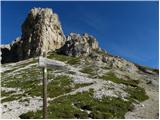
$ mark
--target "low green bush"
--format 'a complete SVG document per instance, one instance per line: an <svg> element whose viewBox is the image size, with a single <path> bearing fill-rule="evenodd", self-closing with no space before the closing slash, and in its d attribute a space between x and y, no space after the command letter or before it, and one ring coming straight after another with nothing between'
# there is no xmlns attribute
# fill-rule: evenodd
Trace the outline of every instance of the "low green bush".
<svg viewBox="0 0 160 120"><path fill-rule="evenodd" d="M100 78L105 80L109 80L116 83L123 84L135 87L137 87L139 82L138 80L125 80L117 78L114 73L110 72L105 74L101 77Z"/></svg>
<svg viewBox="0 0 160 120"><path fill-rule="evenodd" d="M89 92L78 93L74 95L70 95L53 100L55 101L50 101L50 103L48 107L48 118L51 119L60 119L58 118L65 119L72 118L76 119L77 118L84 119L91 118L98 119L117 118L124 118L125 113L129 111L131 108L131 102L129 101L125 101L121 99L117 98L109 97L105 97L101 99L103 100L98 100L94 98L93 97L93 91L89 91ZM38 111L33 113L29 112L21 115L20 118L29 118L27 119L34 118L41 118L42 112L42 110ZM88 109L91 113L87 113Z"/></svg>
<svg viewBox="0 0 160 120"><path fill-rule="evenodd" d="M144 89L140 87L129 87L126 89L126 93L127 92L130 94L129 99L134 100L132 101L137 100L141 102L148 99L149 98Z"/></svg>

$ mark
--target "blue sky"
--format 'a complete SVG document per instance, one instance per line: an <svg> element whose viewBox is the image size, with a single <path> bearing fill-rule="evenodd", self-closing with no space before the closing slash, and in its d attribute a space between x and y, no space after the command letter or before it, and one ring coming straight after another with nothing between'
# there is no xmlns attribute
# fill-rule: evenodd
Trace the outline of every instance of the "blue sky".
<svg viewBox="0 0 160 120"><path fill-rule="evenodd" d="M1 2L1 13L1 35L2 33L1 40L2 44L6 44L9 43L17 37L21 35L21 25L26 17L30 9L34 7L48 7L53 9L53 11L57 13L61 22L65 35L71 32L83 33L87 33L91 34L96 37L99 42L100 46L111 54L120 56L139 64L157 68L159 67L158 60L159 62L158 53L158 43L159 31L158 24L159 26L158 13L158 2L135 2L137 1L129 2L97 2L41 2L26 2Z"/></svg>

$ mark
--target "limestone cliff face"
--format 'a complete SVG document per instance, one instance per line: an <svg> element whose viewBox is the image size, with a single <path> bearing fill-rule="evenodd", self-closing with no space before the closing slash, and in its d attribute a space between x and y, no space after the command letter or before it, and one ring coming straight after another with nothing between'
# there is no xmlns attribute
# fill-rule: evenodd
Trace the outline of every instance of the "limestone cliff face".
<svg viewBox="0 0 160 120"><path fill-rule="evenodd" d="M22 39L23 43L22 45L23 49L23 53L25 57L29 57L41 55L42 52L44 51L48 52L48 51L57 49L61 47L64 43L65 39L65 37L62 30L57 14L53 13L52 9L45 8L47 9L39 8L33 8L28 15L27 19L25 21L22 25Z"/></svg>
<svg viewBox="0 0 160 120"><path fill-rule="evenodd" d="M1 46L2 58L2 63L8 62L11 61L16 61L29 58L32 57L41 55L43 52L44 51L48 52L59 48L63 45L65 41L65 37L62 30L61 25L59 21L58 15L51 10L53 9L45 8L33 8L29 13L26 19L22 25L22 36L18 38L9 45L3 45ZM8 46L10 46L9 48L8 50ZM7 50L7 54L6 52Z"/></svg>

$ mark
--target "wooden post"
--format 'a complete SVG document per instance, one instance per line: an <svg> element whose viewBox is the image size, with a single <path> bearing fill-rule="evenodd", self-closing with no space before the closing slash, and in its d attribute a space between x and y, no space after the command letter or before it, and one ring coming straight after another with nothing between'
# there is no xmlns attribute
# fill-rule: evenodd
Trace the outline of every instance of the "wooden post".
<svg viewBox="0 0 160 120"><path fill-rule="evenodd" d="M65 66L67 65L63 62L58 61L50 59L47 58L47 55L44 51L43 53L43 58L41 55L39 58L39 67L43 68L43 118L46 119L47 119L47 83L48 85L47 78L47 67L63 68L67 67Z"/></svg>
<svg viewBox="0 0 160 120"><path fill-rule="evenodd" d="M44 67L43 68L43 118L46 119L47 119L47 82L48 84L47 77L47 66L46 66ZM45 51L43 54L43 57L47 57L47 53Z"/></svg>

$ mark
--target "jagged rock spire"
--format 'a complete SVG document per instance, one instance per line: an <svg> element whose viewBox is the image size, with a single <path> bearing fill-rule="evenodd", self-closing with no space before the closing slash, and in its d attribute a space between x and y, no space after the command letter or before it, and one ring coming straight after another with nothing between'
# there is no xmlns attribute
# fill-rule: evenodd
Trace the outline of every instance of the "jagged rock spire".
<svg viewBox="0 0 160 120"><path fill-rule="evenodd" d="M1 46L2 58L2 63L4 63L6 61L16 61L29 58L32 57L41 55L43 51L49 52L47 51L52 51L59 48L63 45L65 41L65 37L62 30L61 25L59 21L58 15L51 10L53 9L45 8L32 8L27 17L22 25L22 36L20 37L9 45L10 47L9 49L3 46L2 48ZM7 54L4 52L7 51Z"/></svg>
<svg viewBox="0 0 160 120"><path fill-rule="evenodd" d="M24 51L23 51L25 55L23 56L27 56L29 57L35 55L39 55L44 51L49 52L47 51L54 50L60 48L63 44L65 40L65 37L62 30L59 20L58 15L55 13L53 13L52 9L46 8L33 8L29 13L25 21L22 25L22 35L23 45Z"/></svg>

